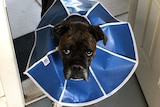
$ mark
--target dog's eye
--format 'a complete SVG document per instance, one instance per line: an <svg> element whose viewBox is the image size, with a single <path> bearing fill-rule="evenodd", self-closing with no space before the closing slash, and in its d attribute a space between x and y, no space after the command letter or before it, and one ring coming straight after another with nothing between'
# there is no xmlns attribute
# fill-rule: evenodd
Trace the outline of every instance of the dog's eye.
<svg viewBox="0 0 160 107"><path fill-rule="evenodd" d="M87 51L86 54L89 58L93 53L92 51Z"/></svg>
<svg viewBox="0 0 160 107"><path fill-rule="evenodd" d="M64 49L63 51L65 55L69 55L71 51L68 49Z"/></svg>

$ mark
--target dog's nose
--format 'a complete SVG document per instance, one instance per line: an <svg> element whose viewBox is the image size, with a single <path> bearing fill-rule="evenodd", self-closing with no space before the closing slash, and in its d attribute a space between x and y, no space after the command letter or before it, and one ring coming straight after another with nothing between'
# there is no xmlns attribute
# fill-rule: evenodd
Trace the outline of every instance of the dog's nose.
<svg viewBox="0 0 160 107"><path fill-rule="evenodd" d="M83 67L79 65L73 65L71 68L72 71L76 71L77 72L83 70Z"/></svg>
<svg viewBox="0 0 160 107"><path fill-rule="evenodd" d="M72 65L68 71L66 75L65 73L65 78L68 79L81 79L88 80L88 70L83 67L84 66L78 65Z"/></svg>

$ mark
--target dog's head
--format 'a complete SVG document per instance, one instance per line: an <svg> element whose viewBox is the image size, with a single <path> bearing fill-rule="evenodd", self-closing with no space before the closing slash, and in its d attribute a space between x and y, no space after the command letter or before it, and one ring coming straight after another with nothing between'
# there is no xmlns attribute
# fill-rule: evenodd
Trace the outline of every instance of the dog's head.
<svg viewBox="0 0 160 107"><path fill-rule="evenodd" d="M76 79L82 79L87 80L88 78L88 71L91 61L96 53L96 42L102 39L105 46L107 39L105 35L103 33L100 27L98 26L89 25L84 23L78 22L63 21L54 27L54 29L52 35L53 35L57 34L60 39L59 43L59 47L58 47L60 55L62 58L64 69L64 73L65 79L71 79L69 78Z"/></svg>

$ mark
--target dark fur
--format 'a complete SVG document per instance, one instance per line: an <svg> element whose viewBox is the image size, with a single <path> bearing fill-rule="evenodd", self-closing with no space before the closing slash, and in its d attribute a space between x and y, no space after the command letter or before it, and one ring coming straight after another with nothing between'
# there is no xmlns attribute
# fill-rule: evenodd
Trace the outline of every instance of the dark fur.
<svg viewBox="0 0 160 107"><path fill-rule="evenodd" d="M59 52L63 62L64 68L64 73L65 79L71 79L69 78L76 79L82 79L87 80L88 78L88 72L89 66L92 60L96 53L96 42L102 39L105 46L107 39L103 32L99 26L94 26L89 24L89 23L84 17L77 15L73 15L71 16L70 16L63 21L56 25L53 30L52 34L53 38L54 36L58 36L60 40L59 43ZM47 1L51 1L49 0L45 0L46 3L44 9L42 5L42 16L44 13L45 9L49 6Z"/></svg>

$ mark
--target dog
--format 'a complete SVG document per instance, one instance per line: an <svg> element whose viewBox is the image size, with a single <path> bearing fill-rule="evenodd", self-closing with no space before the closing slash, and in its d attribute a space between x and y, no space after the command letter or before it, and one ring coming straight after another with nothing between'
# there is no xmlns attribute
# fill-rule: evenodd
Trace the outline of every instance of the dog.
<svg viewBox="0 0 160 107"><path fill-rule="evenodd" d="M61 22L54 26L52 33L52 35L53 37L58 36L59 40L59 43L58 48L60 56L61 56L64 68L63 69L65 79L69 80L70 79L82 79L87 81L89 77L89 68L90 64L96 53L96 44L99 40L103 40L104 45L106 45L107 39L100 27L98 26L91 25L86 18L80 15L72 15L68 17ZM44 14L54 1L55 0L42 0L42 11L41 16L45 15Z"/></svg>

